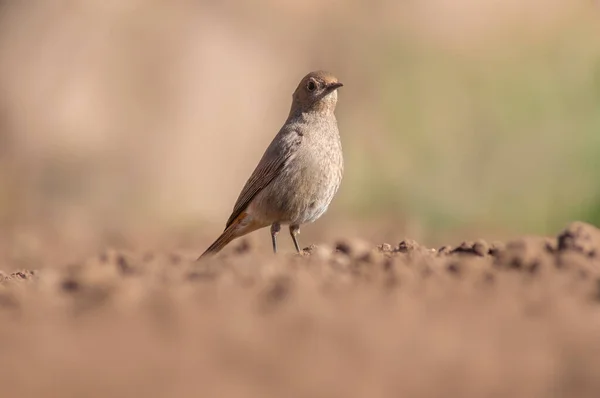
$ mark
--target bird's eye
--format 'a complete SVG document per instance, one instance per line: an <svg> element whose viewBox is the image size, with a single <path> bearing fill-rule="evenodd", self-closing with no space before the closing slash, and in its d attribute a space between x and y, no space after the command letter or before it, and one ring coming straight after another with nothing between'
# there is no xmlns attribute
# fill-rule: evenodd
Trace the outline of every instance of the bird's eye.
<svg viewBox="0 0 600 398"><path fill-rule="evenodd" d="M316 89L316 83L312 80L310 80L307 85L307 87L308 91L312 92L313 91Z"/></svg>

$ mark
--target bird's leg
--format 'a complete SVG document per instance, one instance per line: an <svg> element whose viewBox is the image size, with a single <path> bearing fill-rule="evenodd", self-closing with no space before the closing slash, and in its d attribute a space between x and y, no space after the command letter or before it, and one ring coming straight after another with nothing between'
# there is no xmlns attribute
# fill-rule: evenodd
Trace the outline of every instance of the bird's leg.
<svg viewBox="0 0 600 398"><path fill-rule="evenodd" d="M289 228L290 234L293 240L294 245L298 253L300 253L301 252L299 244L297 238L297 236L300 232L300 226L298 225L290 225Z"/></svg>
<svg viewBox="0 0 600 398"><path fill-rule="evenodd" d="M272 239L273 251L275 253L277 253L277 244L276 237L278 233L280 230L280 224L278 223L273 223L271 226L271 235Z"/></svg>

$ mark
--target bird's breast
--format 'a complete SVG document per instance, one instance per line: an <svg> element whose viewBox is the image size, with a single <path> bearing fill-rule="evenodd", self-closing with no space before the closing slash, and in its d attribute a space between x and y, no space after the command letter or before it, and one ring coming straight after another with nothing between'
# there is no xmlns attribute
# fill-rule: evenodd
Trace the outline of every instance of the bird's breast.
<svg viewBox="0 0 600 398"><path fill-rule="evenodd" d="M292 157L284 173L286 192L282 197L286 198L283 203L289 210L288 212L291 216L289 222L300 224L314 221L326 211L340 185L343 173L343 160L339 138L336 140L314 142L304 141L296 154Z"/></svg>
<svg viewBox="0 0 600 398"><path fill-rule="evenodd" d="M303 134L298 134L293 138L297 140L292 153L279 174L257 197L252 208L268 222L278 222L284 224L302 224L312 222L319 218L327 209L340 185L343 173L343 159L340 139L335 124L331 126L325 126L325 130L305 129Z"/></svg>

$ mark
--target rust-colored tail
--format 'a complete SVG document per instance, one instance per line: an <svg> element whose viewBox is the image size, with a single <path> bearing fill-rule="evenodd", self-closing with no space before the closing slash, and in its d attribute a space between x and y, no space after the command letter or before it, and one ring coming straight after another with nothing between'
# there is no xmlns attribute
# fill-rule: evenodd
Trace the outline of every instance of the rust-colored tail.
<svg viewBox="0 0 600 398"><path fill-rule="evenodd" d="M228 227L225 230L205 251L198 259L198 260L208 255L215 254L218 252L234 239L237 237L236 232L237 225L233 224Z"/></svg>
<svg viewBox="0 0 600 398"><path fill-rule="evenodd" d="M236 238L246 234L256 229L251 225L240 225L247 215L246 213L241 213L224 231L205 251L197 260L210 255L215 254L225 247L229 243Z"/></svg>

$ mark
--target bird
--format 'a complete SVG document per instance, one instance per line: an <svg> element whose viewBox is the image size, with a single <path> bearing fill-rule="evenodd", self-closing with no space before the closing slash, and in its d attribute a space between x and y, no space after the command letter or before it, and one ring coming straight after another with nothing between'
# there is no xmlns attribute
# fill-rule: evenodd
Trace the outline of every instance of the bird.
<svg viewBox="0 0 600 398"><path fill-rule="evenodd" d="M301 225L314 222L326 212L340 186L344 169L341 140L338 128L337 120L334 114L338 98L338 89L344 85L331 73L321 70L309 72L303 77L293 93L291 106L287 119L268 147L242 189L234 206L223 232L205 251L197 260L217 253L233 240L257 230L270 226L273 253L277 253L277 235L281 229L281 225L287 225L297 253L301 252L298 237Z"/></svg>

